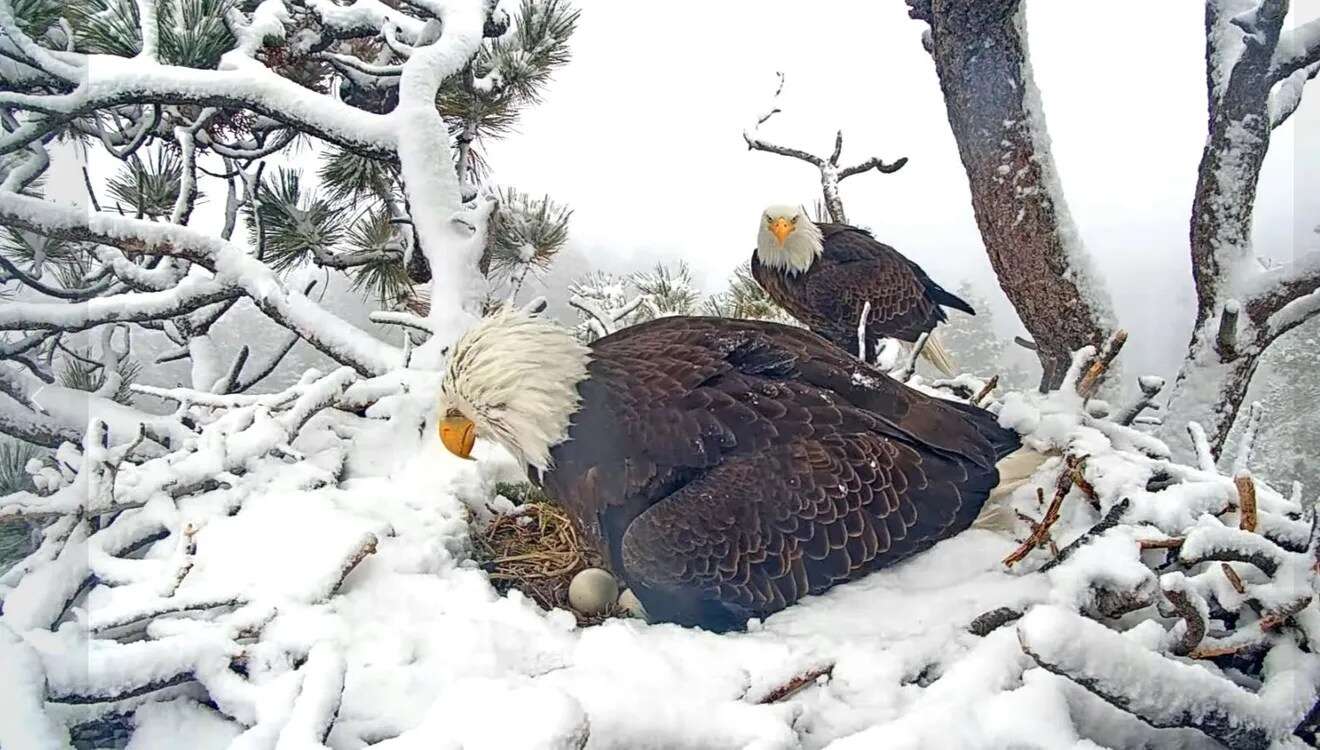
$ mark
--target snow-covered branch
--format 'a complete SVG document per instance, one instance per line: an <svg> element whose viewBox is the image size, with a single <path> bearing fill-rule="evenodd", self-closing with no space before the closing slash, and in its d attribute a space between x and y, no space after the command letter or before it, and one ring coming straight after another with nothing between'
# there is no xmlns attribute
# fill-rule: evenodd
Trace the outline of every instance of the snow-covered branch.
<svg viewBox="0 0 1320 750"><path fill-rule="evenodd" d="M1320 61L1320 17L1300 24L1291 29L1281 33L1271 59L1270 76L1275 81L1282 81L1288 79L1298 71L1312 66Z"/></svg>
<svg viewBox="0 0 1320 750"><path fill-rule="evenodd" d="M248 296L267 316L294 332L331 357L367 374L384 373L398 361L397 351L321 308L301 293L288 287L271 269L238 246L191 229L103 213L88 214L73 207L11 193L0 193L0 221L51 236L88 240L117 246L130 253L178 256L214 271L214 276L191 275L171 291L132 293L90 301L86 306L33 303L9 305L0 314L0 329L57 328L80 330L107 322L164 318L188 312L242 294Z"/></svg>

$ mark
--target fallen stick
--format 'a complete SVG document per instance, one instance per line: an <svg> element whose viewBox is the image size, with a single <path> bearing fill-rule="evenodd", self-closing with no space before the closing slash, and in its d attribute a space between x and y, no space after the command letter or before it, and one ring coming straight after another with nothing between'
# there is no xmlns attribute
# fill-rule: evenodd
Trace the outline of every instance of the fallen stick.
<svg viewBox="0 0 1320 750"><path fill-rule="evenodd" d="M1050 529L1059 517L1062 503L1074 483L1074 466L1071 457L1065 457L1065 469L1059 476L1056 482L1055 494L1042 520L1033 530L1021 546L1004 558L1003 564L1010 567L1023 559L1034 549L1045 544L1049 536Z"/></svg>
<svg viewBox="0 0 1320 750"><path fill-rule="evenodd" d="M999 375L997 374L992 377L976 395L971 399L970 403L976 406L980 406L983 401L991 394L998 385L999 381Z"/></svg>
<svg viewBox="0 0 1320 750"><path fill-rule="evenodd" d="M763 705L778 702L795 694L806 687L814 683L823 676L827 677L831 676L834 664L813 669L795 677L786 683L776 688L756 703Z"/></svg>

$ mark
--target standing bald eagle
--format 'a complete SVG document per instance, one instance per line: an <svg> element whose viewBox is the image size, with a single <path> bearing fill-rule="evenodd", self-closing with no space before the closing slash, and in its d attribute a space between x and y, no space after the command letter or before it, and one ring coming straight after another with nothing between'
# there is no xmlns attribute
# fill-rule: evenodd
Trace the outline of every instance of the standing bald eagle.
<svg viewBox="0 0 1320 750"><path fill-rule="evenodd" d="M946 317L943 306L974 314L974 308L930 279L922 268L891 247L874 239L870 233L850 225L812 222L800 207L772 206L763 211L751 264L754 278L779 305L813 331L858 356L859 324L869 302L865 331L866 350L874 355L885 337L914 343L922 333L931 332L922 354L946 375L954 375L952 362L933 331Z"/></svg>
<svg viewBox="0 0 1320 750"><path fill-rule="evenodd" d="M970 526L999 479L995 463L1018 447L1018 438L982 409L921 394L870 368L808 331L766 322L673 316L633 326L583 347L560 325L507 308L481 321L455 345L440 395L440 439L453 454L468 458L477 437L493 440L529 466L532 475L578 522L614 574L628 584L651 618L720 631L742 628L750 617L764 617L803 598L904 559Z"/></svg>

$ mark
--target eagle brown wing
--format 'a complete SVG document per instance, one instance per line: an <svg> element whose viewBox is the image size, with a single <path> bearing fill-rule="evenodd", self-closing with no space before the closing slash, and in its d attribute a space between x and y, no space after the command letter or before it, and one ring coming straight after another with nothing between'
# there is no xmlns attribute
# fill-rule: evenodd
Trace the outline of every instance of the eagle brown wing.
<svg viewBox="0 0 1320 750"><path fill-rule="evenodd" d="M979 409L927 396L880 374L808 331L769 323L708 318L666 318L627 329L597 342L588 380L579 386L584 400L567 441L554 449L555 469L545 478L548 487L580 520L655 618L719 628L739 626L749 616L764 616L808 594L904 558L969 525L997 480L994 461L1017 447L1016 437Z"/></svg>
<svg viewBox="0 0 1320 750"><path fill-rule="evenodd" d="M927 275L923 269L892 247L876 240L866 231L846 225L821 223L823 251L809 270L792 276L753 262L754 275L772 298L811 329L856 355L858 326L863 311L870 305L867 321L867 349L873 353L883 338L895 338L911 342L947 319L943 306L974 314L974 309L962 299L944 289Z"/></svg>
<svg viewBox="0 0 1320 750"><path fill-rule="evenodd" d="M631 585L653 615L658 610L665 620L720 630L741 627L749 617L766 616L804 597L904 559L965 527L974 519L991 478L984 472L969 471L969 466L878 435L863 433L797 441L754 456L736 457L654 505L631 523L622 542L622 558Z"/></svg>

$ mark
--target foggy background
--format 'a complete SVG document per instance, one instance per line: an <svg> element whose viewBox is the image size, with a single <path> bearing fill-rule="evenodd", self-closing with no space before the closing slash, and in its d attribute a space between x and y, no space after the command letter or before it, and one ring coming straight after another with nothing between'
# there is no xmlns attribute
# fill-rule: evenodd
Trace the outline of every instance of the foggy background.
<svg viewBox="0 0 1320 750"><path fill-rule="evenodd" d="M582 13L570 64L556 74L541 105L526 110L517 134L485 145L497 181L537 195L546 193L574 208L570 243L547 280L551 292L590 267L624 272L679 259L688 262L706 292L722 289L732 268L750 256L758 213L769 203L812 203L820 194L816 169L802 162L747 149L740 134L770 108L778 70L787 75L777 114L758 134L766 140L828 156L836 128L845 130L844 163L908 156L909 164L892 176L871 172L850 178L841 187L849 218L914 259L947 289L969 280L988 301L1005 337L1023 333L985 255L932 61L920 44L924 24L908 19L903 0L834 0L808 3L785 0L679 0L663 4L578 0ZM1190 208L1206 128L1204 3L1189 0L1088 2L1027 2L1030 54L1067 200L1087 249L1105 278L1121 324L1133 333L1123 356L1126 373L1177 374L1195 311L1187 243ZM1295 115L1273 137L1257 198L1256 253L1285 261L1320 243L1320 96L1313 89ZM1289 21L1320 16L1320 0L1295 1Z"/></svg>

